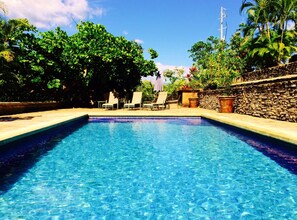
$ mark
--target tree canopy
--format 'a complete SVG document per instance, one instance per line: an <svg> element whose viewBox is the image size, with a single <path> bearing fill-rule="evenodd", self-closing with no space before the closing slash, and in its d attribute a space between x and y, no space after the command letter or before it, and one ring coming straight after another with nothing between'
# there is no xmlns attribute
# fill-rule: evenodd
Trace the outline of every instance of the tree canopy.
<svg viewBox="0 0 297 220"><path fill-rule="evenodd" d="M236 33L234 33L229 43L212 36L205 41L200 41L194 44L189 51L194 63L195 70L192 74L193 81L197 81L201 88L215 88L219 87L228 89L234 78L238 77L241 73L269 67L287 63L292 56L297 53L297 41L296 22L297 0L243 0L241 5L240 12L247 14L247 22L241 25Z"/></svg>
<svg viewBox="0 0 297 220"><path fill-rule="evenodd" d="M297 34L296 30L297 14L296 15L297 7L297 0L244 0L239 12L247 14L247 20L246 24L242 24L239 30L242 32L244 40L242 46L248 51L247 56L252 62L254 68L258 69L277 65L288 62L289 58L295 53L297 52Z"/></svg>
<svg viewBox="0 0 297 220"><path fill-rule="evenodd" d="M87 105L90 101L99 100L107 92L113 90L118 96L122 97L132 92L141 83L141 78L153 74L157 69L153 59L158 57L158 53L151 48L147 51L152 55L150 60L145 60L143 48L140 45L121 36L117 37L106 31L105 26L88 22L82 22L77 25L77 31L74 35L70 36L59 27L54 30L43 32L38 32L36 28L29 24L28 20L22 19L7 20L1 16L0 47L1 77L0 85L1 101L34 101L51 100L69 102L75 105Z"/></svg>
<svg viewBox="0 0 297 220"><path fill-rule="evenodd" d="M245 65L245 61L242 57L242 52L238 44L240 44L240 36L237 34L235 34L232 39L230 44L217 38L212 36L208 38L206 42L200 41L193 45L189 51L194 61L196 61L195 66L195 71L192 71L192 79L198 82L197 86L198 85L203 88L215 88L220 87L224 88L229 87L233 79L239 76Z"/></svg>

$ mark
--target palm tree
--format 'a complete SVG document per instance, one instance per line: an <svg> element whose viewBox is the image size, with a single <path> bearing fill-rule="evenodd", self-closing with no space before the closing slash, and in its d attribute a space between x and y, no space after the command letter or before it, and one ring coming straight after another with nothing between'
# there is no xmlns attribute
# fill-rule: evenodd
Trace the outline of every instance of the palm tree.
<svg viewBox="0 0 297 220"><path fill-rule="evenodd" d="M281 33L281 44L283 41L284 35L286 31L288 31L289 26L289 22L291 22L296 25L297 17L297 12L296 14L297 8L297 1L293 0L280 0L275 2L276 12L277 10L275 21L277 28L280 29Z"/></svg>
<svg viewBox="0 0 297 220"><path fill-rule="evenodd" d="M7 12L5 4L1 1L0 2L0 12L1 10L4 14L4 16L1 16L0 14L0 28L1 26L0 33L0 57L4 58L7 62L9 62L13 60L13 54L11 50L7 48L7 43L5 35L5 28L7 21L6 23L5 16L6 12Z"/></svg>
<svg viewBox="0 0 297 220"><path fill-rule="evenodd" d="M26 19L13 19L7 20L3 19L1 20L0 21L0 57L4 58L7 62L11 62L14 58L14 53L12 49L13 46L11 40L12 36L16 31L24 29L30 30L31 25L30 25L28 20Z"/></svg>
<svg viewBox="0 0 297 220"><path fill-rule="evenodd" d="M280 64L286 62L293 53L297 51L296 44L296 37L297 35L296 30L288 30L288 22L292 22L292 24L296 24L296 18L297 0L244 0L240 9L241 13L246 9L248 17L247 24L241 25L240 29L246 38L245 47L249 47L250 51L249 56L260 65L257 67L267 67Z"/></svg>
<svg viewBox="0 0 297 220"><path fill-rule="evenodd" d="M243 0L243 2L240 9L241 14L245 10L246 10L248 17L248 24L251 28L252 32L248 32L255 35L256 30L261 34L265 34L269 39L270 37L270 32L271 12L275 11L273 10L272 10L274 6L274 1L276 0L254 0L250 1L246 0Z"/></svg>
<svg viewBox="0 0 297 220"><path fill-rule="evenodd" d="M279 61L284 57L290 57L293 53L297 51L296 46L296 38L297 34L295 29L294 31L289 25L289 23L290 23L296 26L297 16L297 1L295 0L278 0L280 1L276 1L276 5L275 5L277 13L276 14L275 27L280 33L280 37L279 41L280 51L278 59Z"/></svg>

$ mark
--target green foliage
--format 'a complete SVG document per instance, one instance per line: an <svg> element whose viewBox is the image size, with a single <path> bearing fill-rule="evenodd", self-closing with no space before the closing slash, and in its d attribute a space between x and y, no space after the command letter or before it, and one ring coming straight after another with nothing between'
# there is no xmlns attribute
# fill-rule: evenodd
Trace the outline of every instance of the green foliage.
<svg viewBox="0 0 297 220"><path fill-rule="evenodd" d="M137 87L136 91L141 91L142 93L142 100L145 101L153 101L153 100L155 96L155 92L153 90L153 86L151 82L147 80L143 80L139 86Z"/></svg>
<svg viewBox="0 0 297 220"><path fill-rule="evenodd" d="M195 82L197 86L202 85L204 89L221 87L226 89L230 88L233 79L240 75L241 72L252 71L256 69L265 68L288 62L291 56L297 52L297 41L296 22L297 0L274 0L270 1L264 0L242 0L241 13L246 12L247 16L247 24L241 24L239 29L241 32L236 32L232 37L229 44L212 36L205 41L200 41L194 44L189 51L194 62L197 71L192 73L192 79L191 83ZM295 29L288 27L290 23Z"/></svg>
<svg viewBox="0 0 297 220"><path fill-rule="evenodd" d="M25 85L26 81L27 73L25 69L22 69L23 65L19 62L20 54L24 51L28 54L28 47L24 48L24 43L36 30L36 28L29 24L28 19L15 19L7 20L5 16L0 18L0 74L1 78L0 91L0 101L19 101L29 96L32 88L29 89L30 85L26 87ZM29 79L29 84L31 83L31 79Z"/></svg>
<svg viewBox="0 0 297 220"><path fill-rule="evenodd" d="M247 12L247 24L243 24L239 27L245 39L243 46L245 48L249 48L247 56L248 62L246 63L253 63L252 68L255 69L264 68L273 66L288 62L289 58L297 51L296 45L297 41L296 23L297 19L296 15L297 7L297 0L274 0L270 1L264 0L244 0L240 9L242 12ZM288 24L295 25L295 29L291 28Z"/></svg>
<svg viewBox="0 0 297 220"><path fill-rule="evenodd" d="M72 36L68 36L66 32L58 28L54 30L36 34L36 28L27 23L27 26L22 25L13 27L9 35L2 28L1 35L2 41L0 45L5 45L7 50L13 51L14 59L10 60L0 59L2 67L0 88L2 100L9 101L25 100L32 101L52 100L69 102L75 105L86 105L92 101L100 100L105 93L114 89L120 97L132 92L141 82L141 77L151 75L157 70L156 66L153 60L144 60L142 47L133 41L129 41L123 37L116 37L106 31L105 26L88 22L83 22L77 25L78 32ZM157 52L150 48L153 57L157 57ZM12 24L9 19L8 24Z"/></svg>
<svg viewBox="0 0 297 220"><path fill-rule="evenodd" d="M48 86L49 89L56 88L58 89L61 85L60 80L58 79L53 79L52 81L48 82L47 86Z"/></svg>
<svg viewBox="0 0 297 220"><path fill-rule="evenodd" d="M91 92L91 96L98 99L98 94L102 94L111 90L115 90L120 96L124 96L128 93L131 93L141 81L141 77L150 75L157 69L154 62L151 60L145 60L143 56L143 49L136 42L127 40L123 37L116 37L107 32L104 26L95 24L88 22L84 22L78 25L79 32L71 37L71 42L72 46L65 49L63 54L65 58L72 66L76 66L81 73L83 73L86 69L86 74L82 74L82 80Z"/></svg>
<svg viewBox="0 0 297 220"><path fill-rule="evenodd" d="M158 54L154 49L150 48L148 50L149 54L150 52L151 59L154 59L158 57Z"/></svg>
<svg viewBox="0 0 297 220"><path fill-rule="evenodd" d="M19 46L17 40L18 36L22 35L24 31L34 31L34 27L30 25L27 19L13 19L7 20L4 18L0 20L0 59L2 58L7 62L11 62L15 59L14 49Z"/></svg>
<svg viewBox="0 0 297 220"><path fill-rule="evenodd" d="M238 77L245 65L244 59L240 57L241 50L235 48L239 42L238 41L238 35L234 35L232 39L231 44L228 44L224 41L219 40L218 38L212 37L208 38L206 42L201 41L195 44L190 50L192 59L196 61L194 71L191 72L192 76L191 82L199 87L200 86L205 89L211 88L215 88L219 87L227 89L229 88L234 78Z"/></svg>
<svg viewBox="0 0 297 220"><path fill-rule="evenodd" d="M167 91L169 96L173 98L177 98L178 96L178 91L182 89L187 83L187 81L184 75L184 69L175 68L174 70L170 70L168 69L163 72L163 75L168 83L164 84L164 90Z"/></svg>

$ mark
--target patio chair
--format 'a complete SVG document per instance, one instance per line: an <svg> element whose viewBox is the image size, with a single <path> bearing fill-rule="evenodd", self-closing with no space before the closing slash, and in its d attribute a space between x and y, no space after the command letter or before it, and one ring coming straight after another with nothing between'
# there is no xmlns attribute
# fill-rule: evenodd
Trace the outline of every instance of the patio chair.
<svg viewBox="0 0 297 220"><path fill-rule="evenodd" d="M109 95L109 99L107 103L103 104L102 105L103 108L108 109L112 109L116 106L117 109L118 107L118 98L115 98L114 94L112 93L114 92L110 92Z"/></svg>
<svg viewBox="0 0 297 220"><path fill-rule="evenodd" d="M128 103L124 104L124 108L129 108L127 109L134 108L138 108L136 107L140 108L141 107L142 99L142 92L133 92L133 95L131 103Z"/></svg>
<svg viewBox="0 0 297 220"><path fill-rule="evenodd" d="M150 108L152 110L156 107L158 109L162 108L165 109L166 107L167 92L159 92L159 94L156 102L154 103L148 103L143 105L143 108Z"/></svg>

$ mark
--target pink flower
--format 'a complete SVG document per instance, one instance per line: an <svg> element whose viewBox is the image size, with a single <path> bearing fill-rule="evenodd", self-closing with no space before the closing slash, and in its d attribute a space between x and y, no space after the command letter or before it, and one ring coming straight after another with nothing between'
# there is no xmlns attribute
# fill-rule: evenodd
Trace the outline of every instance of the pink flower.
<svg viewBox="0 0 297 220"><path fill-rule="evenodd" d="M197 68L193 66L194 67L190 67L189 69L190 73L197 71Z"/></svg>

